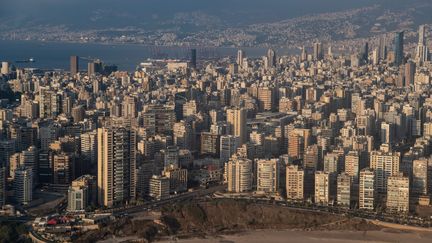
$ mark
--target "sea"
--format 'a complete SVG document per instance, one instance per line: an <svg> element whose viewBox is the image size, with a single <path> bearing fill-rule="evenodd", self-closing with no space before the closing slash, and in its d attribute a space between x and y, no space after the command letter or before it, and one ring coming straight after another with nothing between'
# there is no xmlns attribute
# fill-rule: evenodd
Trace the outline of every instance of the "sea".
<svg viewBox="0 0 432 243"><path fill-rule="evenodd" d="M154 46L149 46L137 44L111 44L89 43L52 42L34 41L30 41L0 40L0 61L7 61L19 68L37 68L45 70L59 69L68 70L70 63L70 56L75 55L80 57L79 64L82 70L87 69L87 63L96 59L100 59L103 63L118 66L119 70L130 71L136 70L140 63L148 61L150 59L176 59L185 60L189 59L191 47L178 47ZM218 58L231 57L236 57L239 48L221 47L192 47L197 50L197 57L198 61ZM264 48L255 48L247 47L243 49L248 57L257 57L265 55L268 49ZM275 50L281 55L290 53L294 50L286 48L279 48ZM22 62L31 58L35 61L33 62Z"/></svg>

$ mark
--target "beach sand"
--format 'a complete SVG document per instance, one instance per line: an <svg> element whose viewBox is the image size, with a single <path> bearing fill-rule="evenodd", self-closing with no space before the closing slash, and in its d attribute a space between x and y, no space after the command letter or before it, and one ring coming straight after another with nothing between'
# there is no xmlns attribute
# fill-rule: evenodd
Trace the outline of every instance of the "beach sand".
<svg viewBox="0 0 432 243"><path fill-rule="evenodd" d="M428 243L432 242L432 232L416 231L403 231L395 229L384 229L380 231L367 231L363 232L359 231L355 232L345 231L306 231L284 230L277 231L273 230L264 230L254 231L232 235L222 235L214 238L200 239L202 238L184 239L177 239L160 241L166 243L172 242L187 243L264 243L313 243L317 242L346 243L371 242L376 243L380 242L421 243Z"/></svg>

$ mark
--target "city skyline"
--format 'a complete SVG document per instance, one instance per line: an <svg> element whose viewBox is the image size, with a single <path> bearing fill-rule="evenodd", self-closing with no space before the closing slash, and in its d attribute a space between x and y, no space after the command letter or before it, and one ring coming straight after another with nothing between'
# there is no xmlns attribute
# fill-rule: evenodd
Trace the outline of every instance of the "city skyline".
<svg viewBox="0 0 432 243"><path fill-rule="evenodd" d="M100 28L90 36L83 28L57 28L50 16L52 26L36 27L16 22L19 15L10 10L11 19L0 23L0 33L6 33L0 43L6 43L4 57L0 47L0 203L1 233L6 241L69 242L93 242L117 240L148 241L228 240L235 237L249 241L258 228L269 242L278 242L274 229L284 230L285 241L296 230L303 242L316 242L310 237L318 233L317 239L412 241L429 242L432 238L419 232L431 231L432 224L432 22L419 13L432 5L422 0L386 7L383 0L373 6L370 0L335 7L341 1L333 0L320 10L318 0L308 0L303 3L271 1L267 3L253 1L239 13L237 7L243 6L244 0L233 1L231 14L236 16L219 23L204 13L223 11L221 3L200 3L190 0L183 5L165 0L178 7L175 11L194 8L203 10L187 22L188 12L175 20L195 30L191 31L172 23L165 23L170 32L156 28L144 34L152 40L142 41L133 26L119 38L117 30L109 34ZM253 15L261 5L263 14L277 7L309 8L295 16L279 16L279 11L252 24L246 19L236 25L229 22L244 15ZM113 28L124 18L136 19L121 12L131 7L131 0L120 5L115 1L106 1L106 9L118 6L114 24L100 20L114 12L99 12L92 21ZM40 54L23 58L16 46L33 44ZM78 4L43 0L40 6L74 6ZM31 9L32 3L20 0L6 5L6 9L22 4ZM412 6L410 14L399 11L405 6ZM284 33L283 27L294 23L293 28ZM34 18L36 26L46 20ZM83 15L94 8L91 2ZM355 235L367 231L368 237ZM158 9L161 5L153 3L152 8ZM277 22L260 22L267 18ZM23 40L23 33L28 33L27 40ZM393 25L381 24L392 20Z"/></svg>

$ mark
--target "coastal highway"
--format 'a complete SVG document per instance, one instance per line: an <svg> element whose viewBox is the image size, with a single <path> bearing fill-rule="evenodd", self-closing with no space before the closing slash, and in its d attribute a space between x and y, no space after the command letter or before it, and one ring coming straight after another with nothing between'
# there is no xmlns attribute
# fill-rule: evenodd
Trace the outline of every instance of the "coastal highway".
<svg viewBox="0 0 432 243"><path fill-rule="evenodd" d="M211 195L216 192L220 191L224 191L226 189L226 185L219 185L204 189L200 189L171 196L170 198L165 199L156 201L144 202L140 203L137 205L129 205L117 208L102 210L98 211L98 213L113 213L113 215L119 215L123 214L139 212L145 210L158 208L162 206L179 202L193 199L206 196Z"/></svg>

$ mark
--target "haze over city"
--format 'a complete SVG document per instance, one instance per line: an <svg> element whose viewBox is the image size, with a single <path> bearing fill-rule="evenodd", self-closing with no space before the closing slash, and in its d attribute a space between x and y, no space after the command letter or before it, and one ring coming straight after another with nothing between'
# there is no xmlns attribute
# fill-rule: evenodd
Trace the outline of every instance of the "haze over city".
<svg viewBox="0 0 432 243"><path fill-rule="evenodd" d="M214 1L192 0L17 0L2 2L0 10L0 242L316 242L326 241L337 242L430 242L432 238L432 132L431 51L432 2L428 0L343 0L224 0Z"/></svg>

